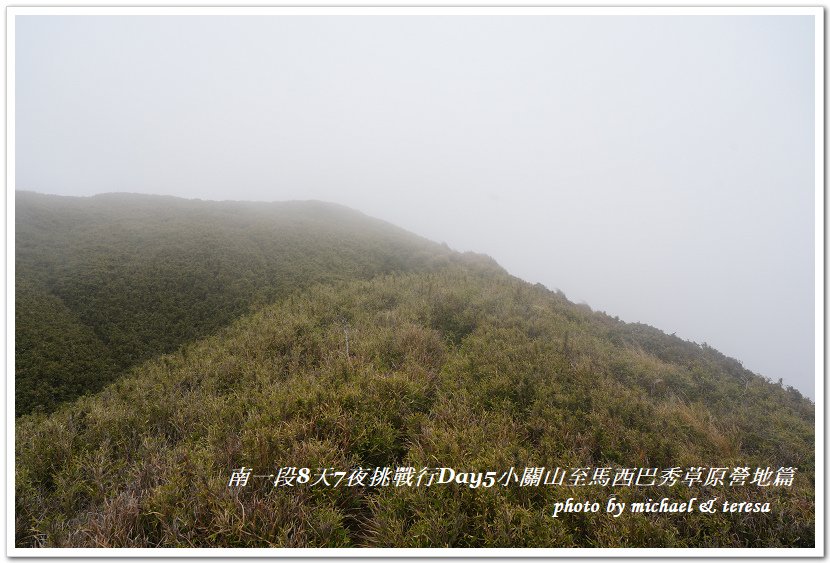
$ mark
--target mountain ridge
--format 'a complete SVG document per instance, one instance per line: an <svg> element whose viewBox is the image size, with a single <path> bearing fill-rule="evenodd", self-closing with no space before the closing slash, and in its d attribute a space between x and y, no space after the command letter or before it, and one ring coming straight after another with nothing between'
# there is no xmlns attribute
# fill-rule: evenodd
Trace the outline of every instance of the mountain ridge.
<svg viewBox="0 0 830 563"><path fill-rule="evenodd" d="M459 263L432 273L391 274L370 280L319 284L239 319L215 335L142 365L98 394L63 405L54 414L23 417L18 426L19 545L67 546L335 546L416 547L439 546L803 546L812 542L813 423L807 402L756 376L750 385L728 374L721 358L692 343L667 341L665 358L686 347L694 363L670 363L639 348L641 330L571 303L556 294L459 258ZM239 466L273 474L281 467L438 467L483 471L513 466L622 467L768 466L799 468L794 488L672 488L661 493L594 486L526 489L410 488L277 489L262 483L237 490L227 480ZM741 502L769 502L778 513L725 516L692 515L679 522L669 514L621 519L571 519L552 526L549 514L556 501L611 494L632 503L660 493L686 500L708 494Z"/></svg>
<svg viewBox="0 0 830 563"><path fill-rule="evenodd" d="M31 310L30 322L18 323L15 352L35 367L14 375L45 374L71 361L81 375L58 380L69 396L45 409L21 413L15 424L15 542L18 547L803 547L815 545L815 405L795 390L776 385L711 348L571 302L562 293L512 277L489 256L458 252L359 221L335 231L328 220L315 220L297 237L298 222L285 223L276 247L255 236L256 248L237 234L264 228L250 216L217 225L198 213L158 235L135 213L136 233L111 226L86 238L38 238L23 225L22 276L15 311ZM417 486L279 487L262 478L283 469L442 468L473 472L565 468L571 471L703 468L793 470L792 486L729 486L725 483L640 488L598 483L470 488L466 485ZM270 250L281 252L279 291L249 301L204 334L186 333L176 344L114 370L98 389L83 387L95 374L104 335L124 334L165 325L151 307L135 308L136 324L107 322L92 338L77 310L110 315L114 311L77 298L97 287L120 307L133 305L127 282L162 293L185 287L211 307L247 293L226 293L226 287L246 272L257 281L259 258ZM611 497L630 504L666 496L679 503L712 496L738 503L768 503L772 512L737 514L627 514L623 518L581 514L551 517L558 503ZM232 486L232 475L246 466L258 476L247 487ZM47 243L74 248L77 254L60 263ZM253 258L241 269L223 261L240 249ZM171 286L130 278L148 269ZM32 400L42 399L41 380L29 378ZM215 286L197 284L217 272L224 275ZM120 295L105 284L120 279ZM200 262L181 260L199 251Z"/></svg>

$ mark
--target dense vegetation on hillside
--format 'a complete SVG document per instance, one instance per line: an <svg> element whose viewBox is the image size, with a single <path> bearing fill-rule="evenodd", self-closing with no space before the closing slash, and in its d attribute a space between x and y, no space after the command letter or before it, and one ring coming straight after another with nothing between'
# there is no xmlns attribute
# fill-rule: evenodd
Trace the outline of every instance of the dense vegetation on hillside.
<svg viewBox="0 0 830 563"><path fill-rule="evenodd" d="M96 395L63 404L52 414L37 413L18 418L16 440L16 541L18 546L201 547L303 546L472 547L664 546L669 547L814 546L815 500L814 406L811 402L756 375L713 350L573 304L562 295L511 277L485 256L452 254L424 271L375 276L370 280L328 281L283 297L210 336L137 366ZM452 467L466 471L504 471L511 467L797 467L793 487L680 486L648 489L599 485L471 488L460 484L428 487L273 487L268 479L254 478L244 487L227 486L234 468L252 467L255 474L274 474L283 466L348 469L385 466ZM770 513L730 514L568 514L552 519L553 504L569 498L603 500L612 494L627 502L667 496L677 500L711 497L771 503ZM70 313L60 313L55 323L77 323ZM79 328L72 337L85 343L89 336ZM158 252L148 243L142 254Z"/></svg>
<svg viewBox="0 0 830 563"><path fill-rule="evenodd" d="M209 334L255 308L313 283L368 278L378 274L422 269L447 258L449 249L343 207L319 202L254 203L215 202L133 194L106 194L88 198L50 196L28 192L16 192L16 334L16 414L21 415L35 410L50 411L61 402L100 389L127 368Z"/></svg>

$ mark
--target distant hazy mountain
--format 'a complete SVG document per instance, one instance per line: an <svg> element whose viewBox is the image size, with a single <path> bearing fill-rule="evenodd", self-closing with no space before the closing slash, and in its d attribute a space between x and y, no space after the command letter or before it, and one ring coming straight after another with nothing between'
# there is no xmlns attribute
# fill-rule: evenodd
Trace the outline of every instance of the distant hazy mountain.
<svg viewBox="0 0 830 563"><path fill-rule="evenodd" d="M378 274L424 268L447 257L448 250L395 227L338 205L311 201L276 203L213 202L133 194L108 194L83 198L16 192L16 407L18 415L38 409L51 410L57 403L100 388L126 368L211 333L257 306L313 283L371 277Z"/></svg>

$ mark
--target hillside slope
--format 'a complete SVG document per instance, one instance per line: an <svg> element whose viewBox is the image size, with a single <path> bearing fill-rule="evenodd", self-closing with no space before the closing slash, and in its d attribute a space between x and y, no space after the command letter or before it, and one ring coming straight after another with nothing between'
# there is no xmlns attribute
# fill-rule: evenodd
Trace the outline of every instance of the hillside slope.
<svg viewBox="0 0 830 563"><path fill-rule="evenodd" d="M255 308L315 282L363 279L382 273L425 269L446 260L450 250L393 226L340 206L319 202L254 203L246 202L215 202L133 194L107 194L91 197L63 197L16 191L16 414L52 409L61 402L100 389L127 368L209 334ZM54 315L56 320L44 322L44 315Z"/></svg>
<svg viewBox="0 0 830 563"><path fill-rule="evenodd" d="M316 286L263 308L207 338L139 366L100 393L63 405L53 414L19 418L16 439L16 541L18 546L246 547L301 546L449 547L663 547L812 546L815 542L814 406L810 401L754 375L716 351L570 303L563 295L514 279L484 256L451 254L446 264L431 271ZM404 467L506 472L512 467L586 468L588 483L596 469L724 467L796 467L792 487L685 484L648 488L596 483L521 487L508 476L505 486L472 488L458 483L431 486L286 484L276 487L270 482L282 467L343 470ZM612 495L627 502L667 497L679 501L705 497L771 503L770 513L710 514L570 514L551 517L556 502L607 498ZM254 469L247 486L228 486L234 470L243 467Z"/></svg>

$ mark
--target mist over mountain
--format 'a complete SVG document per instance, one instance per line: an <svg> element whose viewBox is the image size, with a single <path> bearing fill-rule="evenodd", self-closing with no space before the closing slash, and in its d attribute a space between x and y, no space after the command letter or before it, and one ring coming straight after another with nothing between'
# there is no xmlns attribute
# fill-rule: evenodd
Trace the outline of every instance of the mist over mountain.
<svg viewBox="0 0 830 563"><path fill-rule="evenodd" d="M17 192L15 258L15 534L18 547L616 547L805 547L815 545L815 405L796 390L765 379L713 349L570 302L564 294L513 277L487 255L458 252L352 210L323 202L216 202L130 194L108 194L84 198ZM286 468L450 467L471 472L531 467L595 469L700 467L793 469L793 486L732 486L701 481L670 488L615 487L601 480L542 487L397 486L276 487L261 479L244 487L229 486L229 476L245 466L262 478ZM570 499L613 495L629 503L667 496L686 502L707 496L739 502L769 503L771 511L739 514L628 514L623 518L577 514L551 521L553 506Z"/></svg>
<svg viewBox="0 0 830 563"><path fill-rule="evenodd" d="M822 103L816 53L821 41L820 9L793 8L784 14L689 12L614 15L520 8L516 16L426 9L418 16L366 13L300 18L284 13L256 17L229 14L138 17L112 14L22 14L15 18L15 187L76 197L118 190L218 200L280 201L313 199L340 203L457 249L489 254L513 275L554 288L630 322L643 322L692 341L709 343L757 373L792 386L815 401L817 301L816 266L820 252L819 196L824 188L816 142Z"/></svg>

